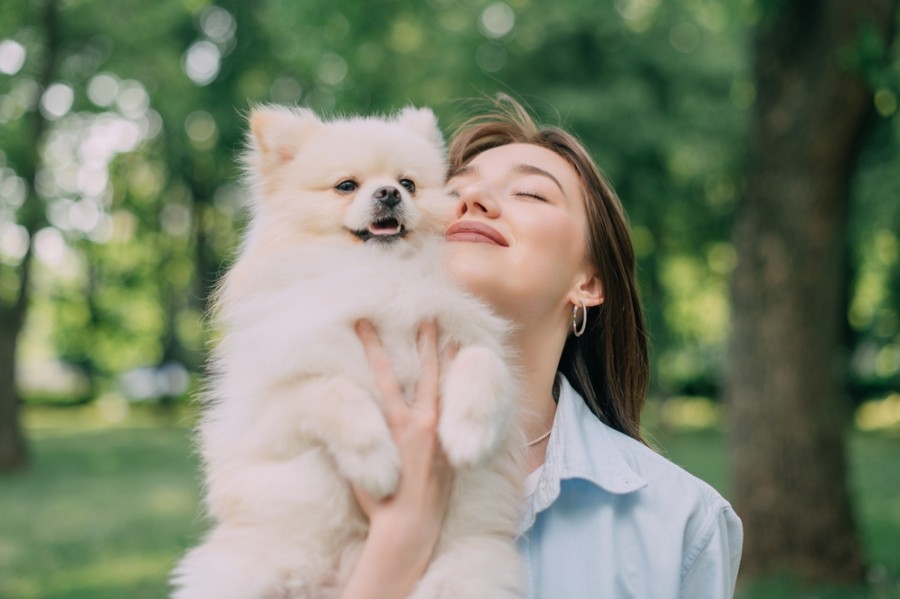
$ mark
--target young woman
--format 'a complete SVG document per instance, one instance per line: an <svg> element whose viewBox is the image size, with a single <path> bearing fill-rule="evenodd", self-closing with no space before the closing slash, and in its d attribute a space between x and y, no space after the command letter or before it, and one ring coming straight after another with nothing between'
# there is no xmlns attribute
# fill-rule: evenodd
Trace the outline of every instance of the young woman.
<svg viewBox="0 0 900 599"><path fill-rule="evenodd" d="M625 598L731 598L741 555L742 524L728 503L709 486L655 453L642 442L638 421L649 383L646 331L635 276L635 261L624 209L582 145L570 134L553 127L538 127L519 104L504 98L496 111L468 122L456 134L450 145L450 187L458 197L455 222L447 229L448 265L455 279L517 325L513 343L523 374L523 428L529 440L527 494L518 544L527 566L527 590L534 599ZM402 474L397 494L379 503L358 491L357 496L371 521L368 539L344 595L346 599L406 597L430 560L448 499L452 475L434 433L439 412L437 334L433 323L424 323L419 333L425 368L412 406L403 401L386 356L371 325L360 323L358 329L384 399L386 416L402 458Z"/></svg>

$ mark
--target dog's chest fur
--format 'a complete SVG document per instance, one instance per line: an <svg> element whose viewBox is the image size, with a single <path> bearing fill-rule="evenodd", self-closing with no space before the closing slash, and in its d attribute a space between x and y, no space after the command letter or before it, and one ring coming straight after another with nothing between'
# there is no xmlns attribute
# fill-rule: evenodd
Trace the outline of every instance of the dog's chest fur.
<svg viewBox="0 0 900 599"><path fill-rule="evenodd" d="M370 387L370 370L354 332L354 322L364 318L370 320L378 330L380 339L391 358L396 375L405 390L411 391L419 375L419 360L415 342L417 328L425 318L437 318L442 325L441 329L452 333L455 341L468 344L489 334L500 340L505 334L506 325L499 318L491 317L478 301L461 291L449 281L444 271L441 241L436 240L419 244L417 248L384 248L365 244L343 245L314 245L285 252L257 268L240 292L229 299L222 313L222 325L228 333L217 352L227 376L233 376L244 383L248 380L271 381L286 373L302 371L330 374L338 368L343 376L348 373L365 387ZM259 349L248 353L248 347Z"/></svg>

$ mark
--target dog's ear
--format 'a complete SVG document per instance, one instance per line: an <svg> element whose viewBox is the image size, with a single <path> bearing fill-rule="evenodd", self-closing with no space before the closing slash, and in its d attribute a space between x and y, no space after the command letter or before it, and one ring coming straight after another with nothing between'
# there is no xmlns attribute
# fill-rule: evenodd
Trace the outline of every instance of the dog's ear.
<svg viewBox="0 0 900 599"><path fill-rule="evenodd" d="M431 109L425 108L418 108L410 106L400 111L395 118L396 122L409 128L415 131L424 137L430 142L440 147L444 147L444 137L438 125L436 116Z"/></svg>
<svg viewBox="0 0 900 599"><path fill-rule="evenodd" d="M264 167L274 167L292 160L310 132L322 123L312 110L301 108L292 108L276 106L262 106L253 109L249 117L252 140L262 159Z"/></svg>

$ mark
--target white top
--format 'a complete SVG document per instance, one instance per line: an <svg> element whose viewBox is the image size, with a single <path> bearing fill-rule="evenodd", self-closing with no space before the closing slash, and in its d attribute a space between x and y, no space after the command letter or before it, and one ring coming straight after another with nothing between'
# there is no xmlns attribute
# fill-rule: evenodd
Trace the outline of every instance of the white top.
<svg viewBox="0 0 900 599"><path fill-rule="evenodd" d="M741 554L742 524L730 505L712 487L633 439L606 426L590 412L583 399L563 377L557 409L543 467L532 473L534 488L528 495L517 544L526 561L528 596L532 599L630 598L655 599L719 599L732 597Z"/></svg>

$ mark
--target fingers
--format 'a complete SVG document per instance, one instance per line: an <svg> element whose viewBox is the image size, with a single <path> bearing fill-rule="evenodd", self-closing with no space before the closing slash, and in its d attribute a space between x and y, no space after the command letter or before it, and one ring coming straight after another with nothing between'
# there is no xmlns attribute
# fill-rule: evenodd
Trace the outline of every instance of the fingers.
<svg viewBox="0 0 900 599"><path fill-rule="evenodd" d="M356 333L360 340L373 373L376 385L384 403L384 408L386 412L393 410L403 406L403 395L389 357L383 347L374 326L368 320L358 320L355 326Z"/></svg>
<svg viewBox="0 0 900 599"><path fill-rule="evenodd" d="M432 318L420 324L417 334L417 346L421 367L420 376L416 384L414 406L423 413L437 415L439 408L440 382L440 363L453 360L459 348L454 344L450 344L439 350L437 324ZM377 389L382 397L386 413L407 407L403 399L403 393L396 376L391 360L380 341L377 331L370 321L361 320L356 323L355 328L373 373Z"/></svg>
<svg viewBox="0 0 900 599"><path fill-rule="evenodd" d="M438 408L439 386L439 360L437 342L437 326L433 319L424 321L419 327L417 340L421 367L420 376L416 386L416 404L417 408L437 414Z"/></svg>

